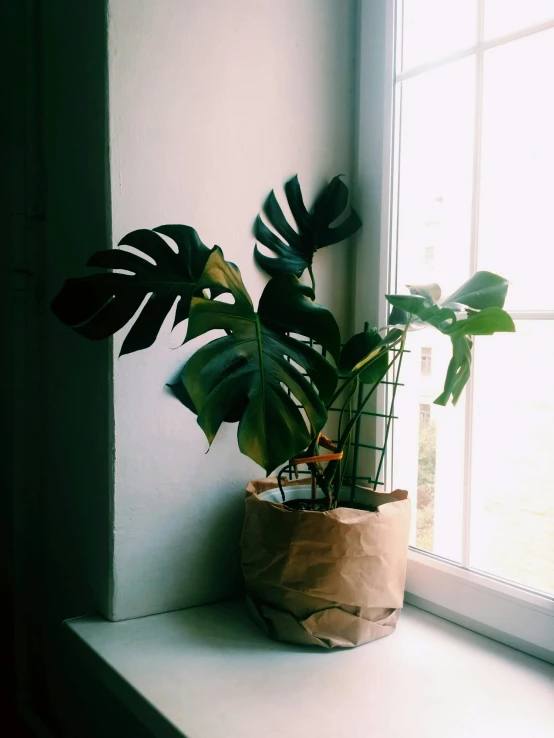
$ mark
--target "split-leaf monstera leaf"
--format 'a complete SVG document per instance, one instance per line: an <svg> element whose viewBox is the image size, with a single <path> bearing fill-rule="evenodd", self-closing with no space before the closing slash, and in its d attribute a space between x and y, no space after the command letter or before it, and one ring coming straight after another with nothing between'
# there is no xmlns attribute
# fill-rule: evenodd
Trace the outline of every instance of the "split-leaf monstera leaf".
<svg viewBox="0 0 554 738"><path fill-rule="evenodd" d="M315 340L338 362L340 347L339 328L330 311L314 302L314 292L292 275L281 275L270 280L264 290L256 313L236 267L226 262L217 247L209 258L199 285L202 290L221 285L232 296L234 303L193 297L186 341L216 329L223 329L227 335L216 339L197 350L188 361L182 373L182 381L198 412L198 422L211 444L223 420L234 414L239 414L238 441L240 450L270 472L307 446L322 429L327 419L326 403L332 396L337 384L337 369L308 343L292 337L291 333ZM308 423L298 405L303 408Z"/></svg>
<svg viewBox="0 0 554 738"><path fill-rule="evenodd" d="M405 325L410 320L414 327L432 326L451 339L452 345L452 357L448 368L443 391L434 402L440 405L446 405L451 397L455 406L470 376L472 340L469 336L484 335L491 335L497 332L514 332L515 328L512 318L503 308L509 284L507 280L491 272L481 271L476 273L448 298L441 300L441 291L439 285L408 285L411 295L386 295L387 299L393 307L389 319L389 325Z"/></svg>
<svg viewBox="0 0 554 738"><path fill-rule="evenodd" d="M275 232L266 226L259 215L255 221L254 234L258 241L273 252L276 256L266 256L255 246L255 259L259 266L271 276L282 274L291 274L300 277L306 268L311 266L314 255L318 249L341 241L353 235L361 227L361 220L352 208L347 218L332 228L332 223L342 216L347 207L348 199L348 189L337 175L319 194L310 213L306 208L297 176L285 183L286 199L297 226L297 230L289 224L272 190L265 202L263 209L265 215Z"/></svg>
<svg viewBox="0 0 554 738"><path fill-rule="evenodd" d="M119 248L94 253L88 262L88 266L112 270L124 270L128 273L114 272L102 273L80 278L68 279L52 304L53 313L65 324L87 338L97 340L113 335L131 320L149 293L149 297L122 344L121 355L147 348L153 344L166 317L178 297L174 326L188 318L192 296L199 291L197 284L212 251L201 242L196 231L187 225L161 225L153 230L143 229L132 231L120 241L119 245L133 247L142 255ZM178 249L177 254L159 234L163 234L174 241Z"/></svg>

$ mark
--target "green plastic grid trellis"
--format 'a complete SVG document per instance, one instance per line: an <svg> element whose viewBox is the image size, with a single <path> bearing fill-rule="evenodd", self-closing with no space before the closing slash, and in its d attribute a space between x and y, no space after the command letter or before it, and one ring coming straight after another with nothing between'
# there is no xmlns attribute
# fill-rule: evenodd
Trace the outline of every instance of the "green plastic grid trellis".
<svg viewBox="0 0 554 738"><path fill-rule="evenodd" d="M395 366L392 373L393 380L384 380L380 383L392 388L392 392L387 392L388 413L379 413L363 409L353 431L354 439L352 443L353 454L351 474L344 477L345 485L350 487L350 502L356 502L356 485L358 481L364 481L376 487L385 485L380 479L384 464L386 444L392 421L398 418L394 414L394 404L397 388L404 386L398 379L400 366ZM360 441L362 416L369 416L385 419L385 445L380 447ZM381 451L376 473L374 478L359 474L360 450ZM363 403L364 397L364 384L359 384L356 407L354 413L358 411ZM311 340L305 340L303 342L315 348L321 345ZM341 412L343 408L337 407L330 407L329 412ZM297 474L311 474L310 470L297 470ZM339 374L339 380L348 378ZM326 351L322 347L322 355L326 356ZM397 352L401 349L393 348L389 350ZM408 349L403 349L402 353L409 353ZM292 478L292 468L289 472L289 478ZM301 404L295 403L296 407L301 408ZM336 439L332 439L332 443L337 443ZM302 372L305 376L307 372Z"/></svg>

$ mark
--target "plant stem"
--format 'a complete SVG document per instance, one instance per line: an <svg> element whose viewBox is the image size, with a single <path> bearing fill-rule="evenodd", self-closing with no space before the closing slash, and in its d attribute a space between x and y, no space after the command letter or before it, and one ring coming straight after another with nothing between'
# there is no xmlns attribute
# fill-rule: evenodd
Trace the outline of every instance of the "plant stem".
<svg viewBox="0 0 554 738"><path fill-rule="evenodd" d="M385 371L381 375L378 381L375 382L366 396L356 410L352 419L350 420L337 444L337 452L340 452L343 448L356 422L361 415L364 408L377 389L381 382L386 376L391 368L397 360L399 356L398 352L389 363Z"/></svg>
<svg viewBox="0 0 554 738"><path fill-rule="evenodd" d="M312 285L312 288L315 295L316 289L316 283L313 271L312 264L308 265L308 273L309 273Z"/></svg>
<svg viewBox="0 0 554 738"><path fill-rule="evenodd" d="M348 459L351 447L351 439L349 438L346 448L345 454L342 460L339 469L339 490L342 486L343 478L346 471ZM352 403L353 393L351 393L348 402L348 407L349 421L352 417ZM340 438L340 432L339 435Z"/></svg>
<svg viewBox="0 0 554 738"><path fill-rule="evenodd" d="M325 496L328 500L330 508L332 501L329 486L322 483L323 472L320 464L316 462L311 462L307 464L311 472L312 488L312 499L315 499L318 484L320 486ZM314 434L313 439L306 452L308 456L317 456L319 451L319 434ZM315 479L315 485L312 483Z"/></svg>
<svg viewBox="0 0 554 738"><path fill-rule="evenodd" d="M400 348L394 351L394 356L380 376L372 385L366 397L362 399L362 384L360 388L360 396L356 410L349 420L344 431L340 432L343 409L339 418L339 437L337 443L337 453L342 452L345 446L349 441L351 433L361 417L364 409L370 399L396 362L399 361L396 377L398 378L402 362L407 333L411 322L411 315L399 339L387 347L387 351L400 343ZM316 472L318 484L329 501L329 506L337 506L342 474L340 473L341 461L330 461L323 473L317 464L313 465L314 469L312 473ZM398 382L396 380L394 387L385 435L382 452L376 477L377 480L381 470L391 424ZM360 373L383 355L378 353L373 359L362 367L354 374L336 391L328 405L328 409L352 381L358 381ZM347 398L345 405L349 403L355 391L355 386ZM317 442L315 441L309 448L315 447ZM338 471L339 471L338 479L335 479Z"/></svg>
<svg viewBox="0 0 554 738"><path fill-rule="evenodd" d="M346 380L335 392L328 404L329 409L337 399L352 382L358 378L360 374L366 370L370 366L379 359L382 358L382 354L377 354L374 358L349 377ZM387 352L404 339L401 337L389 346L387 346ZM403 337L405 334L404 330Z"/></svg>
<svg viewBox="0 0 554 738"><path fill-rule="evenodd" d="M381 382L402 353L402 352L395 354L394 358L390 361L386 369L382 374L378 381L375 382L366 396L358 406L354 415L347 425L342 435L337 444L337 452L342 451L358 419L360 418L364 408L369 400L373 395ZM337 470L337 462L330 462L325 470L324 475L327 484L331 484Z"/></svg>
<svg viewBox="0 0 554 738"><path fill-rule="evenodd" d="M333 496L335 507L338 505L338 499L340 492L343 477L350 448L350 443L346 450L344 457L336 463L338 474L335 472L333 479ZM343 417L347 407L349 408L349 420L351 417L351 400L356 390L358 384L358 380L351 388L342 408L340 412L337 433L337 438L341 438L341 432Z"/></svg>
<svg viewBox="0 0 554 738"><path fill-rule="evenodd" d="M342 426L343 416L348 405L349 409L351 406L351 400L356 390L357 386L358 385L354 385L350 390L348 395L340 412L338 425L337 438L341 438L341 434Z"/></svg>
<svg viewBox="0 0 554 738"><path fill-rule="evenodd" d="M350 433L356 422L361 415L363 409L382 381L386 376L391 368L397 360L402 358L405 343L410 321L408 321L400 339L400 349L396 351L394 356L387 366L387 367L376 382L375 381L368 394L358 406L353 418L348 423L337 444L337 452L342 451ZM373 362L368 362L367 367Z"/></svg>

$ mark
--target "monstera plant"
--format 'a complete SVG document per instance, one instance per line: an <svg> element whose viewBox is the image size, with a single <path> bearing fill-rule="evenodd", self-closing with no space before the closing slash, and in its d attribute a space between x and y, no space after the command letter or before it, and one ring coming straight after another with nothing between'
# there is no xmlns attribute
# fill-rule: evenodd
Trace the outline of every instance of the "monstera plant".
<svg viewBox="0 0 554 738"><path fill-rule="evenodd" d="M237 423L238 448L270 474L277 469L277 477L250 481L246 489L244 525L240 544L242 568L252 616L271 637L307 645L353 647L392 633L403 604L409 532L410 504L404 489L380 495L375 488L363 490L364 500L341 496L343 478L349 473L348 458L351 437L363 412L383 381L393 384L381 455L372 479L378 482L388 438L401 365L409 331L427 327L442 333L453 351L438 404L457 403L470 375L473 336L514 330L514 323L503 308L509 282L493 273L477 272L458 290L444 299L437 284L408 286L408 294L386 295L391 310L387 327L369 327L343 342L335 319L329 310L316 302L313 260L318 250L352 236L362 224L348 204L348 189L337 176L319 193L311 209L306 208L297 176L285 183L285 195L294 223L289 223L273 191L254 223L255 261L270 276L256 308L235 264L226 261L221 248L204 246L195 230L186 225L167 225L133 231L123 238L117 248L92 254L87 266L103 271L67 281L51 306L57 318L88 339L104 339L133 322L122 344L121 355L150 348L170 311L174 311L174 326L188 319L185 342L215 331L220 335L206 340L184 364L178 381L170 386L176 398L194 414L210 445L223 423ZM340 410L334 440L323 435L330 410ZM306 466L310 485L295 475L299 466Z"/></svg>
<svg viewBox="0 0 554 738"><path fill-rule="evenodd" d="M348 207L348 189L337 176L319 194L310 211L306 208L297 176L285 183L285 196L296 225L289 224L273 191L262 208L268 225L258 216L253 227L256 238L270 253L265 253L256 245L253 253L257 264L271 276L255 309L237 266L226 260L220 247L206 248L193 228L181 224L132 231L120 241L119 248L96 252L87 265L105 271L67 281L51 306L59 320L93 341L109 337L135 319L122 344L121 355L146 349L154 343L162 324L176 302L174 326L188 319L186 342L216 329L222 334L199 348L186 362L179 381L171 386L176 397L191 411L211 444L223 422L238 422L238 448L269 473L299 457L307 459L314 483L322 490L329 508L337 505L341 480L346 470L343 453L361 411L396 362L401 362L408 330L430 326L451 341L452 357L438 404L456 403L470 375L472 336L514 330L514 324L503 308L508 282L495 274L479 271L452 295L443 300L438 285L409 286L409 294L385 296L392 308L388 327L367 329L342 344L338 324L329 310L316 302L312 262L317 250L351 237L362 225L355 211ZM330 408L339 401L342 407L338 439L333 443L322 435ZM366 386L365 396L355 412L345 412L358 386ZM306 270L312 284L301 281Z"/></svg>

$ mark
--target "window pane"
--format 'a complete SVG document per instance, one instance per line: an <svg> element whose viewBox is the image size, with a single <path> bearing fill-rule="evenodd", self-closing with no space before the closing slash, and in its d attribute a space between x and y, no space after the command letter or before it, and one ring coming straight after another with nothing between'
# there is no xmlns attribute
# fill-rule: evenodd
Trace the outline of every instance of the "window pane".
<svg viewBox="0 0 554 738"><path fill-rule="evenodd" d="M554 384L551 379L554 375L554 321L517 321L517 334L501 334L477 341L474 376L475 397L473 432L470 566L554 595Z"/></svg>
<svg viewBox="0 0 554 738"><path fill-rule="evenodd" d="M477 0L404 0L403 5L402 34L402 71L446 56L461 49L475 45L477 22L476 17Z"/></svg>
<svg viewBox="0 0 554 738"><path fill-rule="evenodd" d="M554 291L552 287L554 264L554 97L552 91L552 71L554 67L554 28L494 49L485 53L479 251L479 267L500 273L512 282L507 307L514 309L554 309Z"/></svg>
<svg viewBox="0 0 554 738"><path fill-rule="evenodd" d="M462 532L461 524L464 474L464 436L465 404L462 400L456 408L436 406L432 403L442 390L445 375L451 352L450 341L436 331L428 329L410 333L407 343L408 352L404 356L400 380L404 385L398 389L395 413L399 420L394 425L393 446L393 487L408 489L414 512L410 544L458 562L461 562ZM422 357L433 355L431 364L422 364Z"/></svg>
<svg viewBox="0 0 554 738"><path fill-rule="evenodd" d="M554 19L554 0L485 0L485 38L493 38L512 33L530 26Z"/></svg>
<svg viewBox="0 0 554 738"><path fill-rule="evenodd" d="M402 85L401 124L399 139L398 228L397 278L399 291L408 283L439 282L445 295L458 287L468 277L471 227L475 73L474 58L467 58L405 81ZM405 355L401 381L406 385L399 390L395 412L399 419L394 428L393 464L393 485L409 490L417 512L414 517L411 544L456 561L461 561L462 530L461 525L464 471L464 402L460 402L457 408L441 408L432 404L441 391L450 355L450 342L432 329L410 333L408 346L410 353Z"/></svg>
<svg viewBox="0 0 554 738"><path fill-rule="evenodd" d="M468 277L471 221L474 113L474 58L467 58L405 81L402 85L398 203L398 287L410 283L438 281L445 292L453 290Z"/></svg>

